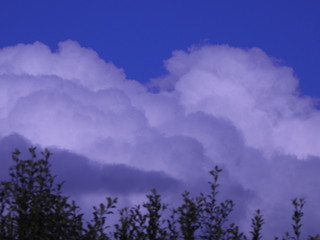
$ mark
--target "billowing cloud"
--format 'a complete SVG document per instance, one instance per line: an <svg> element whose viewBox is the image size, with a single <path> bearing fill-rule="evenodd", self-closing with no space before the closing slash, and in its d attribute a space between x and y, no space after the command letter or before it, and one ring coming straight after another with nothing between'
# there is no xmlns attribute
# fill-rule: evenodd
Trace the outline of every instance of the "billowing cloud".
<svg viewBox="0 0 320 240"><path fill-rule="evenodd" d="M24 148L32 144L54 149L54 171L67 181L65 188L70 194L86 196L92 194L118 194L129 199L156 187L170 199L179 189L188 188L194 192L206 190L207 174L214 164L219 164L224 170L221 179L221 197L234 199L237 205L233 218L248 227L250 217L255 208L261 208L266 218L265 234L279 234L290 228L290 199L296 197L307 197L305 221L310 235L317 230L316 222L320 222L320 214L315 211L320 194L318 189L320 162L320 151L317 145L320 139L319 114L315 99L300 95L298 81L291 68L281 65L280 61L269 57L261 49L242 49L225 46L210 46L194 47L186 51L177 51L165 62L168 73L144 85L134 80L128 80L123 71L109 62L104 61L92 50L80 47L76 42L68 41L59 44L58 49L53 51L40 42L29 45L22 44L0 49L0 149L3 165L8 166L8 161L4 160L14 148Z"/></svg>
<svg viewBox="0 0 320 240"><path fill-rule="evenodd" d="M185 108L188 113L200 111L230 120L242 133L248 145L262 150L266 153L278 151L288 154L292 153L300 157L305 157L309 155L320 155L319 149L316 144L320 137L315 130L320 116L318 111L314 111L315 100L299 96L298 81L290 68L282 66L259 49L254 48L246 50L224 46L206 46L192 49L188 53L181 51L174 52L173 57L166 62L170 77L166 76L164 80L171 79L180 102ZM154 84L161 83L162 79L154 80Z"/></svg>

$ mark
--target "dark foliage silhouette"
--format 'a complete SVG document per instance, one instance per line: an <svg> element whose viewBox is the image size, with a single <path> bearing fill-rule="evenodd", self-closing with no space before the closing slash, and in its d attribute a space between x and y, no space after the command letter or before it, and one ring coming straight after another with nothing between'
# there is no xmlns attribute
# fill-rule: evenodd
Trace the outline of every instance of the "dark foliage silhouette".
<svg viewBox="0 0 320 240"><path fill-rule="evenodd" d="M194 198L187 190L182 195L182 204L174 209L162 202L160 194L154 189L146 196L146 202L132 207L125 207L116 211L117 198L106 198L106 203L102 203L97 207L93 207L93 218L88 222L83 221L83 215L76 203L62 194L63 183L56 183L54 174L52 175L49 160L51 153L47 150L41 153L41 158L37 159L36 148L29 148L30 159L24 160L20 159L19 149L12 153L13 166L9 168L10 180L0 182L0 239L7 240L70 240L74 239L87 240L106 240L110 239L125 240L172 240L179 239L194 240L198 239L217 240L245 240L249 239L256 240L262 239L262 229L264 221L261 211L257 209L251 221L250 237L241 232L235 223L229 223L229 218L234 206L233 200L217 201L219 173L223 170L216 166L210 173L212 179L209 183L210 190L208 194L201 193ZM301 240L301 235L304 199L292 199L294 210L292 218L292 233L286 232L282 239L291 240ZM118 214L118 221L111 226L107 223L110 214ZM311 240L320 240L320 235L307 237Z"/></svg>

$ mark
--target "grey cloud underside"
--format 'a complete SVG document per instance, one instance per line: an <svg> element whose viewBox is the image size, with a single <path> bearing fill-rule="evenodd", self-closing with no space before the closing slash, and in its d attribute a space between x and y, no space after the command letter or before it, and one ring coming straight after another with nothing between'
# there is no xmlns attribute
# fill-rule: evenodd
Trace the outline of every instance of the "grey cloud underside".
<svg viewBox="0 0 320 240"><path fill-rule="evenodd" d="M131 201L136 195L143 194L155 186L169 199L185 188L195 193L207 190L208 173L216 163L224 169L221 175L221 198L233 198L238 206L233 217L248 227L248 221L255 208L261 208L266 218L265 234L279 234L290 228L289 224L291 211L290 200L294 197L307 197L305 222L310 234L318 230L316 223L320 221L320 213L312 210L318 208L320 174L319 126L320 114L316 106L317 100L299 94L299 82L291 68L284 66L257 48L245 49L233 48L225 45L193 47L186 51L175 51L165 64L168 71L167 75L152 80L145 86L136 81L126 79L124 72L109 62L104 61L92 50L80 47L76 42L68 41L59 44L58 50L53 52L46 46L40 43L10 47L0 50L0 131L1 175L5 174L5 170L9 163L10 153L14 148L26 148L37 144L54 150L53 169L65 182L66 191L78 196L89 194L120 194Z"/></svg>
<svg viewBox="0 0 320 240"><path fill-rule="evenodd" d="M53 169L61 179L65 180L65 191L72 193L79 193L83 194L90 193L108 193L124 195L135 193L140 193L144 194L155 188L164 193L170 191L174 191L180 188L181 183L177 180L169 176L163 172L155 171L145 171L123 164L93 164L85 157L63 151L55 151L55 155L52 159Z"/></svg>
<svg viewBox="0 0 320 240"><path fill-rule="evenodd" d="M70 194L74 196L94 193L113 194L127 195L133 193L142 193L144 194L154 188L158 189L161 192L165 193L169 191L175 191L181 188L181 182L173 178L162 172L156 171L145 171L123 164L94 164L86 157L64 150L53 148L50 150L54 153L51 158L50 162L52 166L52 170L53 174L57 175L57 182L64 182L64 190L65 194ZM22 151L21 159L30 159L27 149L32 146L30 142L17 134L13 134L0 139L1 172L0 173L1 179L7 179L8 169L14 163L11 159L11 154L16 148ZM41 158L41 149L38 145L38 158Z"/></svg>

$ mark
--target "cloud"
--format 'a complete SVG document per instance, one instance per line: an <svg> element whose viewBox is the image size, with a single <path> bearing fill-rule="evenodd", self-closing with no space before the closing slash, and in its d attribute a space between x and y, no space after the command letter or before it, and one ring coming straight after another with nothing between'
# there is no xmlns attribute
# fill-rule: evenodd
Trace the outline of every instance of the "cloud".
<svg viewBox="0 0 320 240"><path fill-rule="evenodd" d="M192 48L189 52L177 51L166 63L170 78L175 78L175 90L179 96L180 103L184 106L188 113L200 111L231 120L234 125L241 130L248 145L262 150L268 153L275 151L279 151L289 154L293 153L301 157L320 154L319 149L314 143L319 141L319 135L314 132L319 118L319 112L314 110L315 100L307 97L300 97L298 89L298 81L290 68L281 65L259 49L254 48L246 50L224 46L205 46L201 48ZM308 140L309 145L303 140L311 137L313 141Z"/></svg>
<svg viewBox="0 0 320 240"><path fill-rule="evenodd" d="M176 190L180 187L180 182L173 178L163 172L157 171L145 171L123 164L93 164L88 158L63 150L55 149L54 154L52 158L53 170L58 175L61 180L66 181L65 186L65 190L71 194L75 193L82 194L100 192L104 192L108 194L127 195L133 193L140 193L144 194L154 187L161 192L166 192Z"/></svg>
<svg viewBox="0 0 320 240"><path fill-rule="evenodd" d="M64 150L56 148L50 150L53 154L51 158L52 170L57 177L58 181L62 182L65 181L64 185L64 189L67 194L78 195L99 192L103 192L113 194L122 194L126 195L132 193L142 193L144 194L154 187L162 192L171 191L180 187L180 182L163 172L157 171L145 171L123 164L102 164L92 163L87 157ZM13 146L17 149L22 150L20 158L25 159L30 157L27 150L31 146L31 142L24 138L18 134L14 134L4 137L0 140L1 148L0 150L2 166L0 175L2 179L7 179L8 169L13 163L10 159L13 151ZM38 145L38 153L42 150ZM38 158L42 157L39 153Z"/></svg>
<svg viewBox="0 0 320 240"><path fill-rule="evenodd" d="M247 49L233 48L225 45L193 47L186 51L176 51L165 63L168 74L152 80L146 85L127 79L123 70L103 60L92 50L83 48L73 41L59 43L57 50L53 51L40 42L28 45L23 44L0 49L0 152L4 166L8 166L9 152L16 148L25 148L32 144L54 149L53 167L56 173L66 180L66 191L77 196L114 194L129 199L156 187L172 200L179 190L186 188L194 192L206 191L209 172L216 163L225 170L221 176L221 198L233 198L238 205L233 216L243 226L249 226L249 219L255 208L261 208L266 218L266 234L273 232L278 235L290 228L290 199L296 197L307 197L305 222L310 234L316 231L320 215L311 209L317 208L317 200L320 196L317 185L320 179L318 172L320 161L318 125L320 115L314 99L300 95L298 81L292 69L283 65L257 48ZM0 173L4 174L3 167Z"/></svg>

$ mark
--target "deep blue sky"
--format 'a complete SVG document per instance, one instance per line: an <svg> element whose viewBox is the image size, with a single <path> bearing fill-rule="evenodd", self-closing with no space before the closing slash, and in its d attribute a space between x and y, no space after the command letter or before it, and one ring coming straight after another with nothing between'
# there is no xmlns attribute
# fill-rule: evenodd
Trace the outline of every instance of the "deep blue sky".
<svg viewBox="0 0 320 240"><path fill-rule="evenodd" d="M0 47L22 43L31 43L35 41L40 41L55 49L58 42L69 39L76 40L83 46L92 48L103 58L114 63L119 67L123 67L128 78L145 81L150 78L159 76L164 73L163 60L169 58L173 50L180 49L186 49L193 44L211 43L216 44L227 44L244 48L258 47L264 50L267 54L283 60L284 64L293 67L300 80L301 89L303 94L320 97L320 64L318 59L320 55L320 0L269 0L265 1L213 0L117 0L19 0L0 0Z"/></svg>

